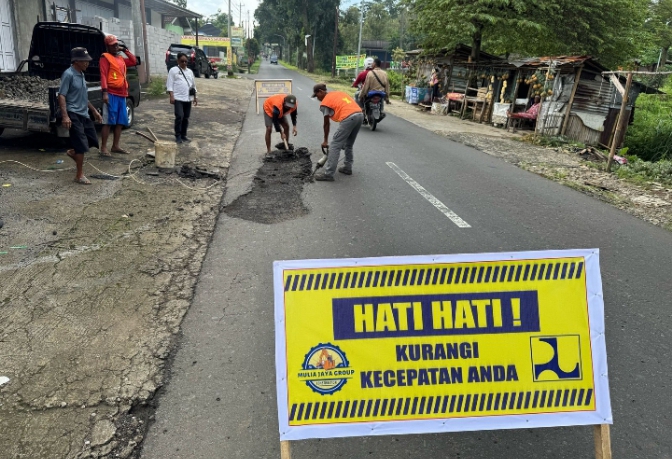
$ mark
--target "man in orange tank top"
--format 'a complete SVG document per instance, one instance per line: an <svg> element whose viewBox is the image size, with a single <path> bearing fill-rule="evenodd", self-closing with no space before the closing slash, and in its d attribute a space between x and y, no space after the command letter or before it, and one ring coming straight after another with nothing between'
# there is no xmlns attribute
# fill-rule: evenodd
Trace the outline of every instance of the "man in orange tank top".
<svg viewBox="0 0 672 459"><path fill-rule="evenodd" d="M126 76L128 66L134 66L138 63L136 57L125 47L121 47L116 36L112 35L105 35L105 43L107 52L102 54L100 61L101 85L103 101L103 118L102 139L100 153L104 156L111 156L107 149L107 141L112 125L114 127L111 151L115 153L129 154L120 145L122 127L129 124L126 99L129 95L128 89L129 85ZM120 55L121 50L127 57Z"/></svg>
<svg viewBox="0 0 672 459"><path fill-rule="evenodd" d="M337 167L341 149L345 150L345 158L344 165L337 170L346 175L352 175L353 149L355 141L363 121L363 115L360 107L351 96L344 92L338 91L328 91L324 83L314 85L312 98L317 98L320 102L320 109L324 117L324 140L321 146L329 148L328 158L323 172L314 175L316 181L334 181L334 177ZM329 143L330 119L340 124Z"/></svg>

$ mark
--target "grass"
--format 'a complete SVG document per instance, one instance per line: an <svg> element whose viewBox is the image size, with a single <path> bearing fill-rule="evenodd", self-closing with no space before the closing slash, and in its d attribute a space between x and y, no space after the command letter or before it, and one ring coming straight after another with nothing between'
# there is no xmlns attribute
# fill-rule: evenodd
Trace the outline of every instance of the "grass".
<svg viewBox="0 0 672 459"><path fill-rule="evenodd" d="M162 77L152 77L146 89L147 93L151 96L158 96L166 94L166 79Z"/></svg>
<svg viewBox="0 0 672 459"><path fill-rule="evenodd" d="M257 74L259 70L261 63L261 59L257 59L252 65L249 72L251 74Z"/></svg>

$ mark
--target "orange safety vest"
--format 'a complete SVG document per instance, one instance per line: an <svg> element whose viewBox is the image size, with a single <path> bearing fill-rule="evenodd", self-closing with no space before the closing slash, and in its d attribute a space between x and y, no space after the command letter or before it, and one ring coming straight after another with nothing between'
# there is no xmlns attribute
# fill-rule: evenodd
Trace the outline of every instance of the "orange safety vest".
<svg viewBox="0 0 672 459"><path fill-rule="evenodd" d="M106 58L110 65L107 77L108 88L114 90L123 92L128 89L128 83L126 79L126 66L124 65L122 69L119 65L117 58L108 53L103 53L102 56Z"/></svg>
<svg viewBox="0 0 672 459"><path fill-rule="evenodd" d="M285 94L276 94L271 96L266 99L263 105L264 111L269 117L273 118L273 108L278 108L280 114L280 118L295 111L298 107L298 103L287 111L283 113L284 106Z"/></svg>
<svg viewBox="0 0 672 459"><path fill-rule="evenodd" d="M333 110L334 114L331 118L333 121L340 122L355 113L362 113L361 109L353 99L351 96L344 92L339 91L327 92L321 103L321 106L325 106Z"/></svg>

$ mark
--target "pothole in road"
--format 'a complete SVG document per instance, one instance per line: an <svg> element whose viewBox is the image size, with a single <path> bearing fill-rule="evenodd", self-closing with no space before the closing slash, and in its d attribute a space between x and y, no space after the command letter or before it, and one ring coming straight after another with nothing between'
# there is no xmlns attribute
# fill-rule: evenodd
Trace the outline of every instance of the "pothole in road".
<svg viewBox="0 0 672 459"><path fill-rule="evenodd" d="M298 148L296 152L277 150L273 152L264 159L264 163L255 176L251 191L241 196L225 208L225 212L230 216L260 223L269 224L277 223L297 218L310 212L301 199L301 193L305 182L311 180L312 164L309 151L305 148Z"/></svg>

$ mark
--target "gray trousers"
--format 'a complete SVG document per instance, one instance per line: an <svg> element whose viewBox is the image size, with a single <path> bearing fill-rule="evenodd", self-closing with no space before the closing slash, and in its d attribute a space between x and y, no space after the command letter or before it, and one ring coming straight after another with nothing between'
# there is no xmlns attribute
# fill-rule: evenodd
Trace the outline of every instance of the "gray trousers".
<svg viewBox="0 0 672 459"><path fill-rule="evenodd" d="M325 175L333 176L336 172L341 149L345 149L345 158L344 165L351 168L354 161L353 154L353 147L357 136L362 124L364 114L356 113L341 121L338 128L334 134L329 145L329 153L325 169Z"/></svg>

